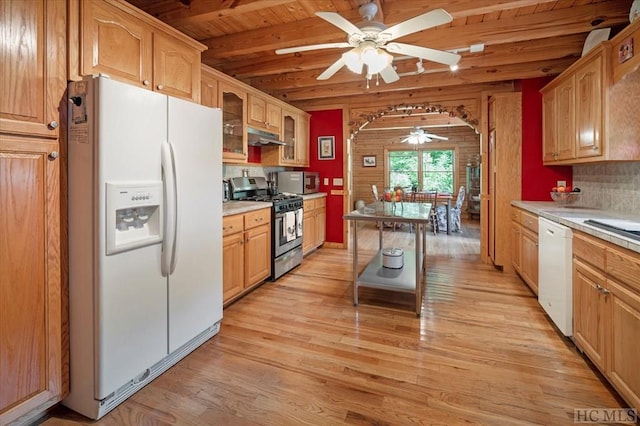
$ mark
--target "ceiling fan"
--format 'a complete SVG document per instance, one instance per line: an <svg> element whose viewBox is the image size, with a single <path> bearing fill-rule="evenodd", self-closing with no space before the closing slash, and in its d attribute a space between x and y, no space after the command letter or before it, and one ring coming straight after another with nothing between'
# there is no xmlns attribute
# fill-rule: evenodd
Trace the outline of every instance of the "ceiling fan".
<svg viewBox="0 0 640 426"><path fill-rule="evenodd" d="M378 10L376 3L371 2L359 6L359 12L363 20L357 26L335 12L315 12L317 16L339 28L348 34L347 42L329 43L278 49L275 54L284 54L332 48L351 48L316 78L320 80L327 80L345 65L353 72L360 74L366 65L366 79L378 73L387 84L398 80L399 76L392 65L393 57L390 53L413 57L449 65L456 65L461 56L450 52L396 42L392 41L403 36L444 24L452 21L452 17L443 9L435 9L387 28L383 23L372 21Z"/></svg>
<svg viewBox="0 0 640 426"><path fill-rule="evenodd" d="M446 141L448 141L448 137L444 137L431 133L427 133L422 129L418 127L415 127L406 138L401 141L401 143L420 144L431 142L435 139Z"/></svg>

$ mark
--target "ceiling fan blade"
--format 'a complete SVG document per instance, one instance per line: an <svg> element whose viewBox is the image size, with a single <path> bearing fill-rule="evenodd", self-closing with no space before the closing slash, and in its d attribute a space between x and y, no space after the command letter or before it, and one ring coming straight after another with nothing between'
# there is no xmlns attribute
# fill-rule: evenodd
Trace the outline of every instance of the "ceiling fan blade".
<svg viewBox="0 0 640 426"><path fill-rule="evenodd" d="M460 55L444 51L418 46L393 42L395 43L390 43L382 47L391 52L423 59L448 65L453 65L457 64L461 57Z"/></svg>
<svg viewBox="0 0 640 426"><path fill-rule="evenodd" d="M436 9L397 24L383 31L381 35L383 37L390 41L403 36L440 25L451 22L453 17L443 9Z"/></svg>
<svg viewBox="0 0 640 426"><path fill-rule="evenodd" d="M404 139L399 143L404 143L408 142L410 138L408 137Z"/></svg>
<svg viewBox="0 0 640 426"><path fill-rule="evenodd" d="M302 52L314 50L334 48L341 48L350 47L352 46L345 42L338 43L330 43L311 45L294 47L288 48L278 49L274 52L277 54L284 54Z"/></svg>
<svg viewBox="0 0 640 426"><path fill-rule="evenodd" d="M317 77L317 80L326 80L333 76L336 72L340 70L345 64L345 63L341 56L338 60L331 65L323 72Z"/></svg>
<svg viewBox="0 0 640 426"><path fill-rule="evenodd" d="M393 66L390 64L379 73L385 83L389 84L399 80L399 76Z"/></svg>
<svg viewBox="0 0 640 426"><path fill-rule="evenodd" d="M343 30L347 35L358 34L364 36L364 34L359 28L339 14L334 12L324 12L320 11L315 13L315 15L323 19L337 27Z"/></svg>
<svg viewBox="0 0 640 426"><path fill-rule="evenodd" d="M449 137L444 137L433 134L425 134L426 137L430 139L436 139L446 141L450 140L447 138Z"/></svg>

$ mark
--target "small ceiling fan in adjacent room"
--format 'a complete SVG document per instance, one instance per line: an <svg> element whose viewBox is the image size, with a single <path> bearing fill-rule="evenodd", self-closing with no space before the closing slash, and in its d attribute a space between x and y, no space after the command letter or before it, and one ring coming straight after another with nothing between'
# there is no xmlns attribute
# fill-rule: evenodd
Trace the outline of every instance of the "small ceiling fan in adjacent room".
<svg viewBox="0 0 640 426"><path fill-rule="evenodd" d="M344 31L348 35L347 42L329 43L278 49L275 54L285 54L332 48L351 48L316 78L320 80L327 80L346 65L351 71L360 74L365 70L367 81L374 75L379 74L386 83L391 83L398 80L399 76L392 64L393 58L392 53L450 65L456 65L460 58L459 54L424 47L395 42L391 41L407 35L451 22L452 18L444 9L435 9L387 28L384 24L373 20L377 12L377 5L372 2L359 6L359 13L364 21L356 25L334 12L315 12L316 15Z"/></svg>
<svg viewBox="0 0 640 426"><path fill-rule="evenodd" d="M406 138L401 141L401 143L420 144L431 142L435 139L439 140L448 141L449 138L430 133L427 133L422 129L418 127L415 127Z"/></svg>

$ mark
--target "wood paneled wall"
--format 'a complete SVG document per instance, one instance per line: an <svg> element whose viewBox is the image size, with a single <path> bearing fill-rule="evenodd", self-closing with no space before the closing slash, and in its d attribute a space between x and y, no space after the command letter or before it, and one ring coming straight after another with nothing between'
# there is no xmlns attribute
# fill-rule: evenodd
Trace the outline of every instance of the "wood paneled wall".
<svg viewBox="0 0 640 426"><path fill-rule="evenodd" d="M373 201L371 190L371 185L376 184L380 191L388 184L385 180L387 168L385 154L388 150L399 149L405 149L412 146L399 143L408 133L407 129L362 131L357 136L352 146L353 176L352 186L353 190L353 203L360 199L368 203ZM466 185L466 162L475 161L480 152L480 137L472 128L465 126L440 128L433 133L448 137L449 141L434 141L429 144L444 149L454 148L456 153L456 172L454 186L456 192L460 185ZM372 156L376 156L376 167L363 167L363 156ZM467 208L463 205L463 211Z"/></svg>

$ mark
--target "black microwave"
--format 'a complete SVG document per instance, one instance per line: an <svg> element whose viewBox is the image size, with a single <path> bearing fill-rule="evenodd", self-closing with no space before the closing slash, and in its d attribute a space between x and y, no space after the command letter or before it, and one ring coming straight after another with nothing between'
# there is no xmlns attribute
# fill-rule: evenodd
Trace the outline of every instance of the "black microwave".
<svg viewBox="0 0 640 426"><path fill-rule="evenodd" d="M315 193L319 191L320 181L319 172L294 171L278 172L278 190L281 192L285 192L297 194L304 194Z"/></svg>

